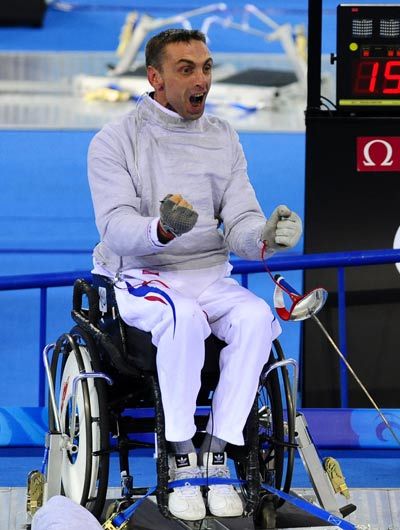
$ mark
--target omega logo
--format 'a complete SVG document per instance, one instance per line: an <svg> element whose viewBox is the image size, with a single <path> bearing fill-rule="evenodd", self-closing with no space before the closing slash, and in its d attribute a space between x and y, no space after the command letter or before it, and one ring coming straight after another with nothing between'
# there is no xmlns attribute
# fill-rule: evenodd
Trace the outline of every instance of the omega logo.
<svg viewBox="0 0 400 530"><path fill-rule="evenodd" d="M362 137L357 137L356 145L357 171L362 172L400 172L400 136L374 136L366 136Z"/></svg>
<svg viewBox="0 0 400 530"><path fill-rule="evenodd" d="M378 143L383 145L386 150L386 154L384 160L378 165L383 166L391 166L393 163L392 155L393 157L393 150L392 146L388 141L381 139L374 139L365 144L363 151L364 158L363 163L366 166L377 166L376 162L372 160L370 152L372 146Z"/></svg>

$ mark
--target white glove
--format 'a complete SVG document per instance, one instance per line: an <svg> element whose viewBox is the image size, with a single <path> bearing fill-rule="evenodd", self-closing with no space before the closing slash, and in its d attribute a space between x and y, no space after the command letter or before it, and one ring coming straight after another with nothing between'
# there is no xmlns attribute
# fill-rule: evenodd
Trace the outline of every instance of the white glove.
<svg viewBox="0 0 400 530"><path fill-rule="evenodd" d="M294 247L300 239L302 232L302 223L300 218L296 213L291 211L286 205L280 205L275 209L266 223L262 231L261 240L266 243L267 249L274 249L274 250Z"/></svg>

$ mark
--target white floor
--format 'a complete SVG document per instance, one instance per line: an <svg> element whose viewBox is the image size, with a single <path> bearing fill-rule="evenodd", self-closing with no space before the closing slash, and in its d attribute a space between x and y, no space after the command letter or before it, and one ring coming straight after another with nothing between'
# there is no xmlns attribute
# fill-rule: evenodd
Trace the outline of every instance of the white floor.
<svg viewBox="0 0 400 530"><path fill-rule="evenodd" d="M357 510L346 519L361 530L400 530L400 489L380 489L376 490L366 489L354 489L351 493L351 502L357 506ZM0 488L0 530L22 530L26 524L25 499L26 490L22 487L12 488L3 488ZM297 489L295 492L308 498L313 491L309 489ZM119 493L119 488L109 488L109 498L116 498ZM316 530L330 530L337 527L328 526L324 527L319 526ZM293 528L291 530L297 530Z"/></svg>

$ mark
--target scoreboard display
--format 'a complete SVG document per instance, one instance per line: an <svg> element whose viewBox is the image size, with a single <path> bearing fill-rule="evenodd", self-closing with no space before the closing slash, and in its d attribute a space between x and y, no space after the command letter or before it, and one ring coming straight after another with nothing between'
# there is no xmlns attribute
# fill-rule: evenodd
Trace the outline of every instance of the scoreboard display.
<svg viewBox="0 0 400 530"><path fill-rule="evenodd" d="M337 9L337 69L336 98L338 108L351 109L361 108L366 109L371 108L394 111L393 107L400 107L400 5L370 4L340 4Z"/></svg>

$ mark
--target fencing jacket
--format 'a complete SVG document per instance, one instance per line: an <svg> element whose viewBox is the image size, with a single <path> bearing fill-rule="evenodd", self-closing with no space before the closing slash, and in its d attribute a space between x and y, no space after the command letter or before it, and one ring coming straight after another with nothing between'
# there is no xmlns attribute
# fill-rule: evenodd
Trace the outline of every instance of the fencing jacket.
<svg viewBox="0 0 400 530"><path fill-rule="evenodd" d="M227 261L230 251L245 259L260 259L259 240L265 219L247 175L247 165L237 134L225 120L207 114L194 121L184 119L177 114L159 105L149 95L145 95L134 110L116 122L106 125L92 140L88 155L88 172L97 225L101 239L94 252L95 263L113 273L131 269L146 268L169 271L200 269L221 265ZM160 201L169 193L182 195L199 214L197 223L191 231L165 245L157 245L154 241L154 224L159 214Z"/></svg>

